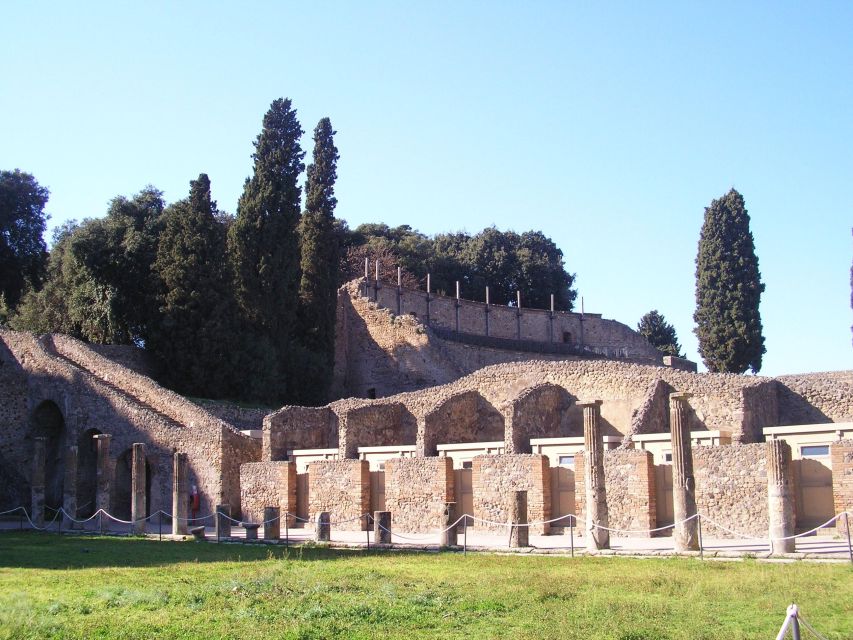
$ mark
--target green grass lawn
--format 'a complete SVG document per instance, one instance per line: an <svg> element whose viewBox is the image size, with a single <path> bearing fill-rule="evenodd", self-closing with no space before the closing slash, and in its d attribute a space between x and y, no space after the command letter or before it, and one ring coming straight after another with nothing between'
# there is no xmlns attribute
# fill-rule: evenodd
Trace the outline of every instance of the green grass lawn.
<svg viewBox="0 0 853 640"><path fill-rule="evenodd" d="M0 532L0 638L427 638L609 638L627 640L670 638L700 639L775 638L789 602L798 602L804 617L829 639L853 638L853 570L850 566L804 563L717 562L694 559L572 558L358 551L150 541L131 538L103 538L32 533Z"/></svg>

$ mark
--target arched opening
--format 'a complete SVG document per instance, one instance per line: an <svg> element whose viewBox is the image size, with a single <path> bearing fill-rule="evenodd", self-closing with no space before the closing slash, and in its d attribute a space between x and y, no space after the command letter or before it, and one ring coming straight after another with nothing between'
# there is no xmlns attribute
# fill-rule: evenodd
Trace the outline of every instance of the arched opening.
<svg viewBox="0 0 853 640"><path fill-rule="evenodd" d="M78 440L78 469L77 508L78 518L89 518L96 510L97 476L97 442L93 436L103 433L94 427L82 432Z"/></svg>
<svg viewBox="0 0 853 640"><path fill-rule="evenodd" d="M48 400L38 404L31 417L31 427L30 432L31 438L42 437L46 438L45 447L45 515L49 518L62 506L63 500L65 457L65 424L61 409L53 402Z"/></svg>
<svg viewBox="0 0 853 640"><path fill-rule="evenodd" d="M124 451L118 458L116 462L111 499L111 514L117 518L128 521L131 517L133 447ZM145 479L146 511L145 516L149 516L151 512L151 465L146 458L145 465Z"/></svg>

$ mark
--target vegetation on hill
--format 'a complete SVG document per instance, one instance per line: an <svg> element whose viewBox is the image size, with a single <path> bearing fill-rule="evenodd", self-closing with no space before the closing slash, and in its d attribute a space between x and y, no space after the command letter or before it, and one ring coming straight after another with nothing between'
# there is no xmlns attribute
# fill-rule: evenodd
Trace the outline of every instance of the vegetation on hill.
<svg viewBox="0 0 853 640"><path fill-rule="evenodd" d="M665 320L664 316L656 310L652 310L644 315L640 320L637 327L637 331L647 339L649 343L660 351L666 354L678 357L685 357L681 352L681 346L678 341L675 328Z"/></svg>
<svg viewBox="0 0 853 640"><path fill-rule="evenodd" d="M759 306L764 286L761 282L753 236L749 228L750 219L741 194L732 188L726 195L714 201L706 208L696 261L696 310L694 314L695 332L699 342L699 352L709 372L743 373L749 368L754 374L760 370L765 349Z"/></svg>

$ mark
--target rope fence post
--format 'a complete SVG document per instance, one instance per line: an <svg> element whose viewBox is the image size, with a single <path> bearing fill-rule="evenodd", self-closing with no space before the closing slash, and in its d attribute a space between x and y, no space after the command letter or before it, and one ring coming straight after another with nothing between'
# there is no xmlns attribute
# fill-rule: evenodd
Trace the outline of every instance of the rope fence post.
<svg viewBox="0 0 853 640"><path fill-rule="evenodd" d="M575 516L572 514L570 517L570 533L571 557L574 558L574 534Z"/></svg>
<svg viewBox="0 0 853 640"><path fill-rule="evenodd" d="M468 518L466 513L464 521L463 536L463 555L467 557L467 540Z"/></svg>
<svg viewBox="0 0 853 640"><path fill-rule="evenodd" d="M158 537L159 541L162 541L162 531L163 513L161 509L159 512L158 510Z"/></svg>
<svg viewBox="0 0 853 640"><path fill-rule="evenodd" d="M289 546L289 512L287 511L286 510L284 518L285 522L285 542L286 546Z"/></svg>
<svg viewBox="0 0 853 640"><path fill-rule="evenodd" d="M370 514L365 512L365 516L366 524L365 529L367 545L367 549L370 550Z"/></svg>
<svg viewBox="0 0 853 640"><path fill-rule="evenodd" d="M702 533L701 518L701 514L697 514L697 519L698 541L699 547L700 559L704 560L703 540Z"/></svg>
<svg viewBox="0 0 853 640"><path fill-rule="evenodd" d="M844 511L846 535L848 549L848 553L851 564L853 564L853 546L851 546L851 537L849 516L848 512Z"/></svg>

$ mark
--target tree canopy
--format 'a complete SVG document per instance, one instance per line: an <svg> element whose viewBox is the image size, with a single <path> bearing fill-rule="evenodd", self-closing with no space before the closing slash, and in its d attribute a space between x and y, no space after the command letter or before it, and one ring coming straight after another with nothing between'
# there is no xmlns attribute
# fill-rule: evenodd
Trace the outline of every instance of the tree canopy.
<svg viewBox="0 0 853 640"><path fill-rule="evenodd" d="M755 374L760 370L765 349L759 307L761 294L763 290L749 217L742 195L732 188L727 194L713 201L705 210L704 223L701 231L696 262L696 310L694 314L695 332L699 341L699 352L709 371L742 373L749 369Z"/></svg>
<svg viewBox="0 0 853 640"><path fill-rule="evenodd" d="M640 320L637 327L637 331L647 339L649 343L660 351L666 354L678 357L685 357L681 352L681 346L678 342L676 331L674 327L665 320L664 316L656 310L652 310L644 315Z"/></svg>

